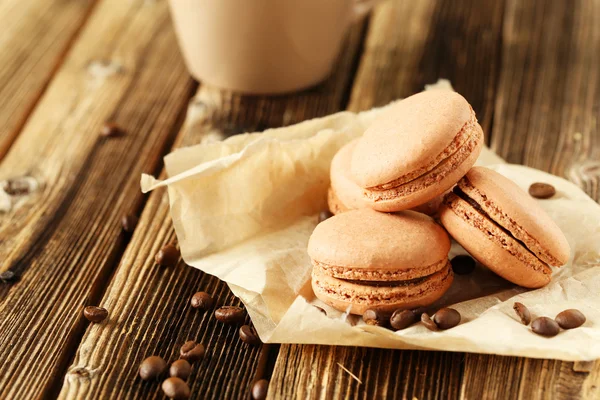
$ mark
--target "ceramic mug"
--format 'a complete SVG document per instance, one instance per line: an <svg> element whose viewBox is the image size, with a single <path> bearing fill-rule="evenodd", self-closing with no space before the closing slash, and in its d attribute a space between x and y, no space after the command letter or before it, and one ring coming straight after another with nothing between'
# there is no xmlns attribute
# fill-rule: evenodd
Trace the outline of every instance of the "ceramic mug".
<svg viewBox="0 0 600 400"><path fill-rule="evenodd" d="M169 0L170 9L179 43L188 69L193 77L205 83L240 92L256 94L272 94L293 91L311 86L325 79L331 71L349 26L367 14L377 0Z"/></svg>

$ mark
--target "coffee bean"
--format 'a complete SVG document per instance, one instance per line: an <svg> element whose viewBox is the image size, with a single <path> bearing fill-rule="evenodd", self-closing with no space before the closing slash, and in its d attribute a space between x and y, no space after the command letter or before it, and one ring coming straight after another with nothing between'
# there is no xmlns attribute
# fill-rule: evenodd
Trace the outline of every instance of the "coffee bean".
<svg viewBox="0 0 600 400"><path fill-rule="evenodd" d="M165 245L156 255L155 258L156 263L161 266L168 267L175 266L179 259L180 255L180 251L172 244Z"/></svg>
<svg viewBox="0 0 600 400"><path fill-rule="evenodd" d="M380 326L386 326L389 321L389 314L385 315L385 314L377 310L373 309L367 309L363 315L363 319L365 323L369 325Z"/></svg>
<svg viewBox="0 0 600 400"><path fill-rule="evenodd" d="M413 311L407 310L403 310L399 309L394 312L390 318L390 323L393 329L397 330L401 330L406 328L417 322L417 317Z"/></svg>
<svg viewBox="0 0 600 400"><path fill-rule="evenodd" d="M192 307L201 311L205 311L213 307L214 301L211 295L205 292L196 292L192 297L190 301Z"/></svg>
<svg viewBox="0 0 600 400"><path fill-rule="evenodd" d="M327 316L327 314L326 310L321 307L314 305L312 306L314 307L322 313Z"/></svg>
<svg viewBox="0 0 600 400"><path fill-rule="evenodd" d="M421 313L421 321L429 330L434 331L438 331L439 329L436 323L433 319L431 319L427 313L423 313L422 315Z"/></svg>
<svg viewBox="0 0 600 400"><path fill-rule="evenodd" d="M187 380L191 372L191 365L186 359L180 359L173 362L170 367L169 371L170 377L177 377L183 380Z"/></svg>
<svg viewBox="0 0 600 400"><path fill-rule="evenodd" d="M319 223L324 221L333 216L333 214L328 210L324 210L319 213Z"/></svg>
<svg viewBox="0 0 600 400"><path fill-rule="evenodd" d="M246 343L252 345L259 345L262 343L256 331L253 327L251 327L248 325L243 325L239 330L239 335L241 340Z"/></svg>
<svg viewBox="0 0 600 400"><path fill-rule="evenodd" d="M190 390L188 386L181 378L177 377L171 377L162 382L162 389L165 395L171 399L178 400L188 399L190 396Z"/></svg>
<svg viewBox="0 0 600 400"><path fill-rule="evenodd" d="M435 313L433 317L434 322L436 323L437 327L443 330L449 329L454 327L458 325L461 321L461 317L460 313L456 310L451 308L442 308Z"/></svg>
<svg viewBox="0 0 600 400"><path fill-rule="evenodd" d="M204 357L205 351L203 344L198 344L194 341L188 341L180 348L180 357L185 360L192 364L200 360Z"/></svg>
<svg viewBox="0 0 600 400"><path fill-rule="evenodd" d="M568 309L563 311L556 316L555 320L558 324L558 325L564 329L571 329L576 328L582 325L586 322L586 318L583 313L576 309Z"/></svg>
<svg viewBox="0 0 600 400"><path fill-rule="evenodd" d="M123 216L121 220L122 229L127 233L132 233L135 229L139 220L137 216L130 214Z"/></svg>
<svg viewBox="0 0 600 400"><path fill-rule="evenodd" d="M8 195L13 196L23 196L29 194L31 189L31 185L29 181L25 178L16 178L7 180L5 185L3 189Z"/></svg>
<svg viewBox="0 0 600 400"><path fill-rule="evenodd" d="M104 308L93 306L86 306L84 309L83 313L86 319L87 319L92 322L97 323L101 322L105 319L106 319L108 315L108 311Z"/></svg>
<svg viewBox="0 0 600 400"><path fill-rule="evenodd" d="M16 279L16 275L13 271L9 270L7 270L0 273L0 280L6 283L17 280Z"/></svg>
<svg viewBox="0 0 600 400"><path fill-rule="evenodd" d="M533 183L529 188L529 194L533 197L540 199L546 199L550 198L555 195L556 191L552 185L546 183L542 183L538 182L539 183Z"/></svg>
<svg viewBox="0 0 600 400"><path fill-rule="evenodd" d="M458 255L451 260L451 265L454 272L459 275L464 275L472 273L474 271L476 264L475 260L471 257L467 255Z"/></svg>
<svg viewBox="0 0 600 400"><path fill-rule="evenodd" d="M103 126L100 132L101 135L105 137L113 137L120 136L125 134L125 131L118 126L117 124L109 122L108 122L103 125Z"/></svg>
<svg viewBox="0 0 600 400"><path fill-rule="evenodd" d="M255 400L263 400L266 398L268 390L269 383L266 379L262 379L256 382L255 382L252 388L252 398Z"/></svg>
<svg viewBox="0 0 600 400"><path fill-rule="evenodd" d="M531 327L532 331L540 335L549 337L556 336L559 332L559 327L558 323L554 320L550 318L546 317L539 317L532 321Z"/></svg>
<svg viewBox="0 0 600 400"><path fill-rule="evenodd" d="M519 302L515 302L513 306L513 308L519 317L521 321L524 325L528 325L531 321L531 316L530 312L527 307L523 304Z"/></svg>
<svg viewBox="0 0 600 400"><path fill-rule="evenodd" d="M223 306L215 311L215 318L221 322L228 324L236 324L238 325L243 323L245 319L245 312L243 308L234 306Z"/></svg>
<svg viewBox="0 0 600 400"><path fill-rule="evenodd" d="M139 376L144 380L150 380L159 378L165 371L167 367L167 364L164 359L158 356L152 356L147 358L140 364L139 371Z"/></svg>

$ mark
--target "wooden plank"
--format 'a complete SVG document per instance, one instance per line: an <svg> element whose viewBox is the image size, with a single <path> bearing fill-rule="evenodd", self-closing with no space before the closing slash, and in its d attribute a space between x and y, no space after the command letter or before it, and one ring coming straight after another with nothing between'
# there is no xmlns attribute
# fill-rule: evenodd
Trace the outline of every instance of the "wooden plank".
<svg viewBox="0 0 600 400"><path fill-rule="evenodd" d="M95 0L68 1L58 0L5 0L0 3L0 25L3 31L0 37L0 93L0 160L4 157L62 60L95 4Z"/></svg>
<svg viewBox="0 0 600 400"><path fill-rule="evenodd" d="M600 200L598 188L600 173L600 134L597 120L600 101L600 73L598 66L600 59L600 4L596 1L527 1L509 0L507 4L503 40L503 59L493 129L492 148L509 162L527 165L569 178L581 185L595 200ZM580 363L472 355L467 355L465 361L464 384L462 393L465 398L523 398L527 399L548 398L600 398L600 363L591 363L582 368Z"/></svg>
<svg viewBox="0 0 600 400"><path fill-rule="evenodd" d="M380 6L372 17L364 51L348 108L356 111L376 106L421 90L425 84L433 83L440 77L450 79L457 90L470 101L486 131L491 126L498 66L503 9L503 2L491 2L484 6L478 1L449 2L445 1L389 1ZM465 355L458 353L346 348L319 346L282 345L271 383L269 398L359 398L363 399L392 398L444 399L458 397L462 378L462 361ZM337 365L338 362L358 376L364 384L359 384Z"/></svg>
<svg viewBox="0 0 600 400"><path fill-rule="evenodd" d="M89 327L65 378L60 397L64 399L95 398L164 398L158 383L143 383L137 376L138 365L146 357L156 353L173 362L181 344L188 339L196 339L207 346L207 358L194 368L188 381L194 398L237 399L247 398L252 381L263 376L269 363L268 347L261 349L249 347L240 341L236 329L217 322L210 312L205 314L194 311L188 304L191 296L195 291L202 290L215 294L223 305L239 304L223 282L202 273L181 263L175 269L157 269L153 264L153 257L162 245L174 239L170 220L166 193L160 191L151 194L136 231L101 303L112 314L108 323ZM235 133L285 125L334 112L342 107L353 75L364 29L361 25L354 27L333 76L324 84L306 91L288 96L266 97L241 96L207 87L201 86L189 110L197 115L197 123L179 135L176 146L195 144L209 137L219 138Z"/></svg>
<svg viewBox="0 0 600 400"><path fill-rule="evenodd" d="M123 214L139 211L144 199L139 190L139 173L157 171L163 151L170 146L177 130L176 126L195 87L187 74L176 45L165 2L105 0L99 4L33 114L0 166L0 179L27 175L38 182L40 189L20 198L10 211L0 214L0 256L4 269L14 270L22 278L12 286L0 283L0 398L9 399L45 397L52 394L71 358L85 326L81 313L82 306L99 299L126 243L119 222ZM124 127L128 133L118 138L101 138L99 131L105 120L112 120Z"/></svg>

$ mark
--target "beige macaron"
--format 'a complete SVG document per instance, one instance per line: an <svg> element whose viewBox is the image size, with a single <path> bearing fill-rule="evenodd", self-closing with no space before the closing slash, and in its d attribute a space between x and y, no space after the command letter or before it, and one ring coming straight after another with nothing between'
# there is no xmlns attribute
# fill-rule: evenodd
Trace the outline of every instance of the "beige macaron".
<svg viewBox="0 0 600 400"><path fill-rule="evenodd" d="M474 167L458 183L453 192L447 195L440 209L441 222L453 238L457 241L474 257L497 274L514 283L527 288L538 288L550 282L552 273L550 266L560 266L566 264L570 255L570 247L562 231L531 196L506 177L490 169L482 167Z"/></svg>

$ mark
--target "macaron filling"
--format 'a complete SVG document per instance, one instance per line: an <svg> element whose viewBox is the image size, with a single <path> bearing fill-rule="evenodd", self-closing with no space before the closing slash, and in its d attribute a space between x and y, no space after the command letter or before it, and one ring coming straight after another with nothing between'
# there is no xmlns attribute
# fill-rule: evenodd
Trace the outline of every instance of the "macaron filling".
<svg viewBox="0 0 600 400"><path fill-rule="evenodd" d="M482 139L482 135L481 131L478 127L477 120L472 110L470 120L466 122L451 144L433 160L424 167L384 184L364 189L363 193L365 197L375 202L394 199L406 195L422 190L441 181L467 159Z"/></svg>
<svg viewBox="0 0 600 400"><path fill-rule="evenodd" d="M323 274L328 275L341 280L356 281L407 281L423 277L429 276L443 269L448 263L447 259L424 267L414 268L380 269L371 269L341 266L332 266L312 259L313 269Z"/></svg>

